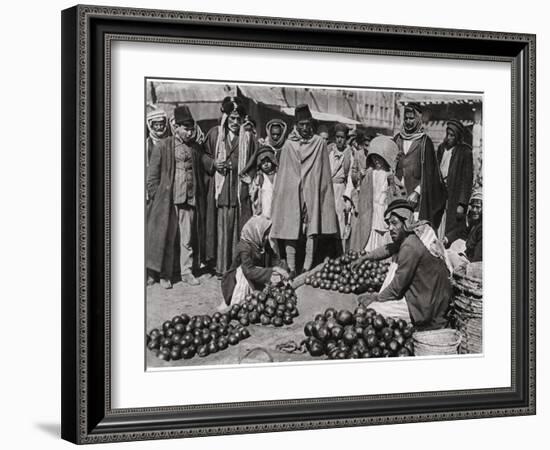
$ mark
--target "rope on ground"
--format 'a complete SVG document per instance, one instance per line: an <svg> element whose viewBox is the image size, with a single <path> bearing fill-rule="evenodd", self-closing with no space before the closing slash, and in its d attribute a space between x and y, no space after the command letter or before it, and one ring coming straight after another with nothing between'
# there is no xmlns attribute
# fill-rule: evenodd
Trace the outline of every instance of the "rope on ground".
<svg viewBox="0 0 550 450"><path fill-rule="evenodd" d="M287 353L297 353L301 354L306 353L307 349L306 351L305 341L303 341L299 344L292 340L290 340L276 345L276 350L280 352Z"/></svg>

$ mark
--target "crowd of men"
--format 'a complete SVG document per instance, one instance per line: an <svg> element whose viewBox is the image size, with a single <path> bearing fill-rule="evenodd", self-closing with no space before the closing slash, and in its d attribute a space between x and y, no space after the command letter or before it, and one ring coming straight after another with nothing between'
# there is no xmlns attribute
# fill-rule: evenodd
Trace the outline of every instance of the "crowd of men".
<svg viewBox="0 0 550 450"><path fill-rule="evenodd" d="M159 281L164 288L171 288L173 282L180 279L191 286L201 284L195 275L206 270L221 278L231 266L243 227L253 216L262 216L270 220L269 239L291 277L310 269L327 255L335 255L350 250L371 252L394 241L387 212L390 205L399 204L392 209L406 215L407 224L412 221L428 224L448 250L459 240L467 244L452 254L453 261L479 261L481 257L481 193L472 194L473 174L472 149L465 141L466 129L459 120L448 120L445 140L437 149L423 127L421 107L413 103L406 106L400 132L393 137L368 135L350 130L345 124L337 124L330 130L315 121L308 106L304 104L296 106L292 128L279 118L269 121L263 131L258 130L239 97L226 97L221 103L219 123L204 134L187 106L177 106L170 118L160 109L152 109L147 115L147 222L146 263L149 285ZM333 142L328 141L332 130Z"/></svg>

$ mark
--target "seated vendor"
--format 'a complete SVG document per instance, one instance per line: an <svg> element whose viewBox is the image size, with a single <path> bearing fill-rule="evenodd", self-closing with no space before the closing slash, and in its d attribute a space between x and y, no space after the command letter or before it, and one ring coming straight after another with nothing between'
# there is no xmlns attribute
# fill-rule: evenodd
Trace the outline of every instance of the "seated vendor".
<svg viewBox="0 0 550 450"><path fill-rule="evenodd" d="M421 329L436 329L445 327L448 319L445 318L452 292L449 276L450 272L446 263L444 245L439 241L432 227L426 221L414 222L413 217L414 210L406 200L401 199L391 202L383 215L388 226L392 242L369 252L354 263L354 268L366 260L381 260L392 256L392 263L380 292L375 294L364 294L358 298L360 303L373 309L383 316L405 319Z"/></svg>
<svg viewBox="0 0 550 450"><path fill-rule="evenodd" d="M470 198L466 221L466 227L455 234L450 233L447 237L447 243L451 245L447 251L448 258L454 270L459 267L465 264L482 261L482 194L480 190L474 192Z"/></svg>
<svg viewBox="0 0 550 450"><path fill-rule="evenodd" d="M228 305L242 302L247 295L255 290L261 290L268 282L277 283L289 277L288 272L277 265L279 260L277 254L272 251L268 238L272 221L264 216L253 216L243 227L240 240L236 246L235 255L231 268L224 274L221 286L224 300L218 309L223 309ZM265 261L271 261L274 267L266 267Z"/></svg>

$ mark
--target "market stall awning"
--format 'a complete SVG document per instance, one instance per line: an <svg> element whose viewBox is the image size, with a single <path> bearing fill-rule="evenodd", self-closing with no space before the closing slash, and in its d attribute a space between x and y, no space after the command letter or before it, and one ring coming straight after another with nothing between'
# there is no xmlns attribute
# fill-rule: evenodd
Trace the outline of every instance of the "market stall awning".
<svg viewBox="0 0 550 450"><path fill-rule="evenodd" d="M357 125L362 123L355 120L347 117L336 114L318 112L320 111L311 110L312 115L314 119L321 121L328 122L337 122L349 125ZM294 112L295 108L289 107L285 107L280 110L287 115L294 116Z"/></svg>
<svg viewBox="0 0 550 450"><path fill-rule="evenodd" d="M226 96L231 95L232 86L224 84L189 83L169 82L159 82L151 81L147 90L148 101L152 103L175 103L179 104L190 103L220 103Z"/></svg>
<svg viewBox="0 0 550 450"><path fill-rule="evenodd" d="M238 85L238 89L241 91L242 95L252 100L257 103L261 103L270 106L288 107L287 101L286 101L281 88L276 86L265 86L243 85Z"/></svg>
<svg viewBox="0 0 550 450"><path fill-rule="evenodd" d="M400 104L413 103L417 103L422 105L441 104L467 104L480 103L482 100L482 95L470 94L443 94L421 93L404 93L399 97L398 101Z"/></svg>

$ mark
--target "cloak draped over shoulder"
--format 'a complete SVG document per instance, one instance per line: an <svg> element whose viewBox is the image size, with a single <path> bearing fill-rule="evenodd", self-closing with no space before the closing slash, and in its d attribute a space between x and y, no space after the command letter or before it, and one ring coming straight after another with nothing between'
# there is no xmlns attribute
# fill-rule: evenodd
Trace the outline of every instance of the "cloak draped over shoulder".
<svg viewBox="0 0 550 450"><path fill-rule="evenodd" d="M277 177L274 189L272 207L272 218L273 222L271 236L276 239L295 240L299 239L303 216L305 214L307 218L307 235L336 234L338 229L328 152L325 140L316 135L307 140L302 139L297 132L293 131L282 148Z"/></svg>

